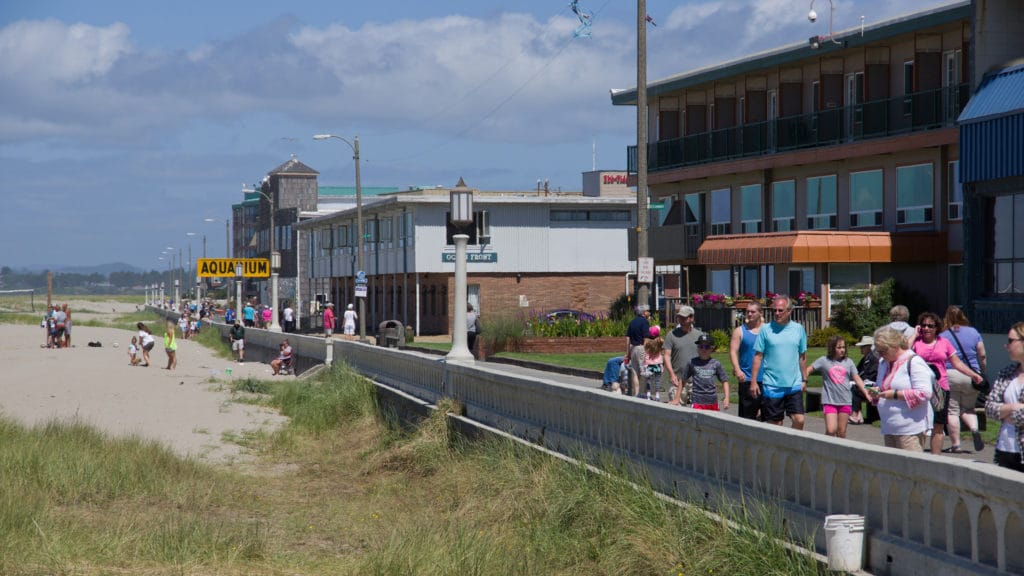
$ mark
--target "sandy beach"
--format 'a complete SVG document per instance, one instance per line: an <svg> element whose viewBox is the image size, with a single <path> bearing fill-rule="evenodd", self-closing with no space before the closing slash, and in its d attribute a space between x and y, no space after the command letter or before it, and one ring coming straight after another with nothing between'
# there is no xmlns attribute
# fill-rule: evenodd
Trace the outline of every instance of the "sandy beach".
<svg viewBox="0 0 1024 576"><path fill-rule="evenodd" d="M174 371L163 370L167 360L162 345L163 325L149 325L158 342L151 354L152 364L149 368L129 365L127 349L135 328L127 325L122 329L73 326L73 348L46 349L43 329L38 326L0 325L0 361L4 367L0 382L0 415L30 426L54 420L78 420L92 425L114 436L135 435L163 443L179 454L214 463L233 463L247 458L245 449L223 438L258 429L273 429L285 420L274 411L233 401L225 385L228 380L247 377L272 378L269 365L254 363L240 364L215 357L205 348L190 341L179 339L178 366ZM112 302L105 305L84 301L77 308L81 310L110 310L120 313L134 311L135 306ZM72 303L73 318L83 319L94 314L75 314L76 303ZM89 341L102 342L102 347L87 347Z"/></svg>

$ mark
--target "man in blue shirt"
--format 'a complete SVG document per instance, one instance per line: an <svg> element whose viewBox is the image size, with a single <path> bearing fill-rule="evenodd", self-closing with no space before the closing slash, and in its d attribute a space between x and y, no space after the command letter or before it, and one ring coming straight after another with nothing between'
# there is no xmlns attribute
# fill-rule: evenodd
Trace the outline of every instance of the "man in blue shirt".
<svg viewBox="0 0 1024 576"><path fill-rule="evenodd" d="M781 426L786 415L790 417L793 429L804 429L804 415L803 394L805 385L807 337L803 326L790 320L794 303L787 296L781 295L774 298L771 308L773 318L772 322L760 330L754 345L754 356L752 373L761 375L762 416L766 422ZM756 396L759 392L755 384L751 386L751 394Z"/></svg>

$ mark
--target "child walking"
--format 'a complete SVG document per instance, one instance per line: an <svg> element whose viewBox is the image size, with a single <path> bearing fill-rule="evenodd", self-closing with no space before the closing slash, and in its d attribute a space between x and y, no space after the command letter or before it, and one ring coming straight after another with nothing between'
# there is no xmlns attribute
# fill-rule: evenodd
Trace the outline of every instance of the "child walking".
<svg viewBox="0 0 1024 576"><path fill-rule="evenodd" d="M846 356L847 344L841 336L836 335L829 338L827 342L827 355L819 358L808 368L804 377L816 372L823 376L822 403L826 426L826 435L845 438L849 420L852 410L851 406L853 399L851 383L857 386L858 390L865 398L869 398L863 382L853 361Z"/></svg>
<svg viewBox="0 0 1024 576"><path fill-rule="evenodd" d="M660 335L660 326L652 326L649 330L648 338L644 342L645 368L644 373L647 391L646 392L646 398L660 401L660 381L663 370L663 348L664 342Z"/></svg>
<svg viewBox="0 0 1024 576"><path fill-rule="evenodd" d="M700 410L720 411L717 387L715 381L716 377L723 389L722 410L729 409L729 385L726 371L719 361L711 357L715 347L713 342L707 334L703 334L695 341L698 351L698 357L691 360L684 368L680 378L682 382L692 381L692 390L691 394L692 408ZM681 395L674 398L672 404L680 404Z"/></svg>

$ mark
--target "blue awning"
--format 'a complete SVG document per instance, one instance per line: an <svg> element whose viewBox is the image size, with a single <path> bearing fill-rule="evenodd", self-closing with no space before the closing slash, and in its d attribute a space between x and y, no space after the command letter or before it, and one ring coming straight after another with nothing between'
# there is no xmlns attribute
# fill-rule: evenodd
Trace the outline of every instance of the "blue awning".
<svg viewBox="0 0 1024 576"><path fill-rule="evenodd" d="M960 182L973 182L1019 176L1024 176L1024 65L1018 65L987 75L958 118L960 129Z"/></svg>

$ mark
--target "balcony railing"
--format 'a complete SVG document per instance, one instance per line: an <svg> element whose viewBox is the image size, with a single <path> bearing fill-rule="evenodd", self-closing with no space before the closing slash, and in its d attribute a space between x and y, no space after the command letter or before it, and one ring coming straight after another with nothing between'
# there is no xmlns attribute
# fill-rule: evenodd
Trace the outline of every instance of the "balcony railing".
<svg viewBox="0 0 1024 576"><path fill-rule="evenodd" d="M814 113L780 118L774 120L721 129L648 144L648 171L652 172L720 161L814 147L826 146L952 126L968 101L970 93L968 83L820 111ZM630 173L636 173L636 145L627 148L627 168Z"/></svg>

